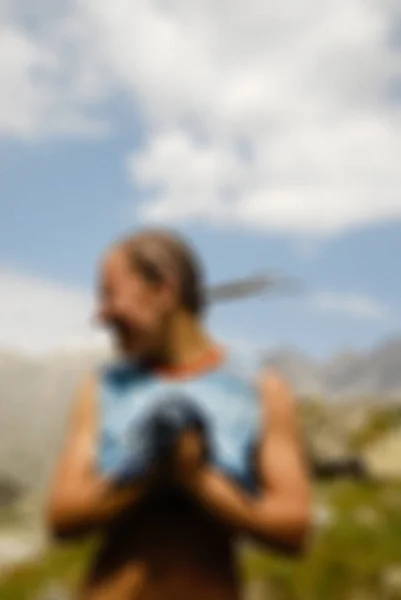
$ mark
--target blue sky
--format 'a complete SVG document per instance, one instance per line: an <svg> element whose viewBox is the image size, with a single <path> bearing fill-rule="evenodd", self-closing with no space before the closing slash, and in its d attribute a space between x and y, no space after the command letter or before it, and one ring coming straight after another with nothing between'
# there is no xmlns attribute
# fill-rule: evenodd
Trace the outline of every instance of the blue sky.
<svg viewBox="0 0 401 600"><path fill-rule="evenodd" d="M347 347L368 347L380 339L400 333L401 286L397 259L401 252L401 231L399 97L387 92L396 79L401 56L390 42L397 6L392 2L363 7L356 1L329 3L318 17L314 0L302 0L303 12L280 11L274 1L261 20L237 0L228 24L219 11L220 3L171 4L168 15L152 2L141 1L134 16L127 2L59 2L53 15L42 0L43 28L32 27L22 3L11 4L3 16L9 60L0 69L0 83L6 91L0 103L0 343L27 349L53 349L85 330L96 263L101 250L117 235L146 223L167 223L191 237L205 261L210 282L268 269L300 279L305 288L299 297L263 297L217 308L211 312L210 325L217 335L251 352L278 346L294 346L316 356L324 356ZM252 61L238 64L241 48L246 48ZM264 34L274 27L282 34L266 41ZM221 20L218 46L211 25ZM101 25L104 38L101 52L96 41ZM315 15L315 27L311 33L307 14Z"/></svg>

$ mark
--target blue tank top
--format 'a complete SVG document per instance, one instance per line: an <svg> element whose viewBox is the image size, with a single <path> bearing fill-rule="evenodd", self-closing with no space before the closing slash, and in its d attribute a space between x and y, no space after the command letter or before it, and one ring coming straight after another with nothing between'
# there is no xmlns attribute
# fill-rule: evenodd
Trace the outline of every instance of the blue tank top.
<svg viewBox="0 0 401 600"><path fill-rule="evenodd" d="M98 442L98 466L101 472L110 476L116 475L130 457L135 457L138 463L138 473L146 466L146 441L139 436L140 426L158 403L163 402L163 398L176 394L188 396L207 422L209 458L212 465L232 478L244 488L251 492L257 491L257 485L254 464L254 453L259 441L261 420L259 400L255 388L245 377L240 375L233 361L227 359L218 368L190 377L179 379L166 378L151 371L143 370L139 366L118 364L108 366L102 369L99 379L100 432ZM132 429L138 426L138 436L132 436Z"/></svg>

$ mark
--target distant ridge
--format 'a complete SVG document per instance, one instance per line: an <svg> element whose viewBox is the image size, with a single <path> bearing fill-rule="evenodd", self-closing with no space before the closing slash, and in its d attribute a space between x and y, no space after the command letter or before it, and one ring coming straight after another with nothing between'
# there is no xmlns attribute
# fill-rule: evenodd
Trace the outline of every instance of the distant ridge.
<svg viewBox="0 0 401 600"><path fill-rule="evenodd" d="M396 397L401 396L401 336L381 343L366 351L347 351L335 355L327 361L321 362L315 361L299 351L289 349L272 352L265 356L263 362L279 370L292 384L299 395L321 395L332 398L377 397Z"/></svg>

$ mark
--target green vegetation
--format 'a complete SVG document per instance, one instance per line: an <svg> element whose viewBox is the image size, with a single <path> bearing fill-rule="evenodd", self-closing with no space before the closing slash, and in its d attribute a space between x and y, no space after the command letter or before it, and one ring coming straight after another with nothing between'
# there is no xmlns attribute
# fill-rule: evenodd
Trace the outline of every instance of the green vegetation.
<svg viewBox="0 0 401 600"><path fill-rule="evenodd" d="M320 531L307 557L299 562L281 559L249 552L244 558L244 569L248 579L267 579L276 591L278 600L352 600L357 597L366 600L401 600L401 580L393 590L393 570L398 570L397 578L401 578L401 486L385 487L363 486L343 483L320 488L317 495L322 504L329 507L328 523Z"/></svg>
<svg viewBox="0 0 401 600"><path fill-rule="evenodd" d="M316 498L319 505L327 508L327 522L319 531L307 557L301 561L278 558L252 550L244 550L242 558L244 575L247 580L265 581L269 583L269 600L401 600L401 486L393 485L374 486L342 482L317 487ZM66 589L73 590L87 562L91 549L91 544L61 549L55 549L39 562L17 568L0 582L0 596L2 600L30 600L51 582L60 581Z"/></svg>
<svg viewBox="0 0 401 600"><path fill-rule="evenodd" d="M392 410L375 411L371 415L364 427L360 428L352 437L350 441L351 447L356 450L361 450L374 443L379 440L384 435L399 428L401 425L401 409L398 407Z"/></svg>
<svg viewBox="0 0 401 600"><path fill-rule="evenodd" d="M73 591L84 569L91 552L91 544L81 544L55 549L40 560L32 563L20 566L5 576L3 581L0 580L0 596L2 600L30 600L41 591L45 591L47 587L55 582L60 583L66 590Z"/></svg>

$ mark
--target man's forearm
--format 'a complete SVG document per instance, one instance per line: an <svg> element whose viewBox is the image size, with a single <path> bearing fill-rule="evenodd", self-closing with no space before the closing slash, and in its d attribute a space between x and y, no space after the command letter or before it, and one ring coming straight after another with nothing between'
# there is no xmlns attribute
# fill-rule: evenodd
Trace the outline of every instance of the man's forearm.
<svg viewBox="0 0 401 600"><path fill-rule="evenodd" d="M247 495L230 481L224 478L218 473L208 470L201 473L197 481L191 484L192 492L205 509L227 525L242 534L252 537L256 541L270 545L276 543L286 548L298 549L304 545L310 528L309 503L272 492L269 496L254 498Z"/></svg>
<svg viewBox="0 0 401 600"><path fill-rule="evenodd" d="M48 514L48 523L53 534L60 539L65 539L103 527L116 518L119 514L128 509L141 499L145 488L145 484L138 484L129 488L117 490L106 480L94 479L85 484L70 490L66 489L60 491L50 503Z"/></svg>

